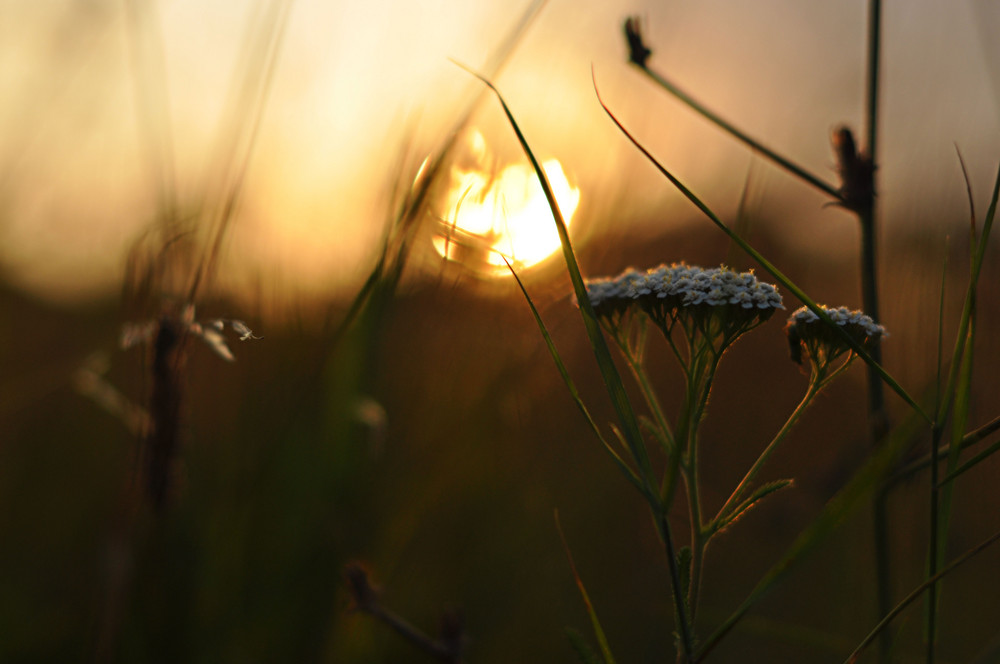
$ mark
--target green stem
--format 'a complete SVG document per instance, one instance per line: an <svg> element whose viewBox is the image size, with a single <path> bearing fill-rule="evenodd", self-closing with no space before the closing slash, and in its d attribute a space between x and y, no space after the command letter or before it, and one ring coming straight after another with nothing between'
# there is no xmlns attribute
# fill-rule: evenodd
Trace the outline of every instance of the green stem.
<svg viewBox="0 0 1000 664"><path fill-rule="evenodd" d="M611 111L598 94L598 100L609 117L630 142L688 199L700 210L723 232L737 244L784 287L841 336L845 344L878 373L882 378L913 410L929 423L934 421L908 392L872 358L869 352L856 340L830 319L828 314L759 252L728 228L716 214L652 155L624 126ZM1000 191L1000 176L996 187Z"/></svg>
<svg viewBox="0 0 1000 664"><path fill-rule="evenodd" d="M940 521L940 489L937 484L939 470L937 462L932 462L930 467L931 483L929 527L928 568L928 579L934 579L938 571L938 554L941 548L939 543ZM926 657L929 664L933 662L934 658L936 625L937 582L930 582L928 589L927 602L928 606L926 630ZM932 430L931 441L931 454L933 458L937 456L943 432L943 427L935 425ZM888 616L888 612L881 617Z"/></svg>
<svg viewBox="0 0 1000 664"><path fill-rule="evenodd" d="M881 0L871 0L869 4L867 70L866 143L865 152L871 164L870 195L858 213L861 230L861 269L863 305L866 313L876 321L880 321L878 301L877 258L876 246L877 230L875 214L875 174L877 167L880 54L881 48ZM877 610L880 618L885 617L891 609L891 568L889 552L888 521L887 503L890 489L884 481L874 495L872 505L876 575ZM884 439L889 429L888 417L885 408L883 383L878 373L870 364L867 371L868 383L868 406L871 443L874 448ZM889 664L891 652L891 634L887 630L879 636L879 663ZM880 347L877 343L871 354L873 361L880 365L882 361Z"/></svg>
<svg viewBox="0 0 1000 664"><path fill-rule="evenodd" d="M929 454L908 464L895 473L888 481L893 484L908 480L914 474L926 468L935 460L939 461L950 455L952 451L950 446L938 450L937 454L933 455ZM1000 417L996 417L988 423L965 435L959 443L960 452L980 442L1000 429ZM941 484L948 482L951 478L946 477L939 482ZM994 445L984 452L995 452ZM980 458L977 454L969 463Z"/></svg>
<svg viewBox="0 0 1000 664"><path fill-rule="evenodd" d="M876 262L876 225L874 217L874 200L860 215L862 254L861 258L862 292L863 309L874 321L880 321L878 294L878 285ZM878 444L888 431L888 427L882 378L870 365L867 372L868 382L868 404L872 445ZM870 356L878 364L882 363L880 343L870 348Z"/></svg>
<svg viewBox="0 0 1000 664"><path fill-rule="evenodd" d="M892 601L890 544L888 518L888 501L890 493L890 486L884 481L875 491L872 504L873 540L877 581L876 586L876 597L878 614L881 619L887 616L891 608ZM887 631L879 636L879 664L889 664L891 660L891 651L892 641L891 634Z"/></svg>
<svg viewBox="0 0 1000 664"><path fill-rule="evenodd" d="M873 163L877 163L876 158L878 126L879 87L880 69L881 31L881 0L871 0L869 7L869 20L867 78L867 140L866 151Z"/></svg>
<svg viewBox="0 0 1000 664"><path fill-rule="evenodd" d="M792 429L813 399L825 385L828 381L812 379L809 383L805 395L771 441L744 476L713 521L713 525L720 523L725 519L730 509L736 506L749 489L751 484L765 463ZM834 373L842 372L843 367Z"/></svg>
<svg viewBox="0 0 1000 664"><path fill-rule="evenodd" d="M678 631L681 643L681 652L677 660L682 664L687 664L693 661L693 641L689 619L682 593L682 589L677 561L676 551L670 525L665 512L661 512L656 517L657 528L664 545L671 577Z"/></svg>
<svg viewBox="0 0 1000 664"><path fill-rule="evenodd" d="M987 548L1000 539L1000 531L960 556L934 575L926 580L895 606L865 638L846 660L844 664L854 664L858 659L863 649L869 645L874 638L885 630L889 622L897 616L925 591L930 589L945 576Z"/></svg>
<svg viewBox="0 0 1000 664"><path fill-rule="evenodd" d="M836 200L840 200L840 195L837 188L795 163L754 139L703 105L681 89L668 79L644 65L637 65L641 71L664 89L690 108L735 138L783 168Z"/></svg>
<svg viewBox="0 0 1000 664"><path fill-rule="evenodd" d="M642 364L642 357L626 345L622 350L631 371L659 430L658 434L662 441L666 442L668 456L677 453L674 436L648 375Z"/></svg>
<svg viewBox="0 0 1000 664"><path fill-rule="evenodd" d="M688 424L685 431L686 435L687 462L685 476L689 507L691 535L691 569L688 594L688 605L690 609L692 629L695 625L708 532L703 523L700 495L700 480L698 468L698 437L700 426L709 397L715 372L721 357L711 347L711 341L708 337L701 340L702 347L695 352L692 335L691 378L688 384L685 402L687 409L684 417Z"/></svg>

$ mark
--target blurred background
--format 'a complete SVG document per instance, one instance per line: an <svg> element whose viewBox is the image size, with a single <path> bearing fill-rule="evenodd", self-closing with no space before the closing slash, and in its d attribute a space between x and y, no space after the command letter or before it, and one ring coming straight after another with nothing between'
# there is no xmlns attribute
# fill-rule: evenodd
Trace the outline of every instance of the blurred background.
<svg viewBox="0 0 1000 664"><path fill-rule="evenodd" d="M566 393L522 296L495 252L513 259L598 423L613 420L543 205L500 105L458 63L491 75L553 180L586 276L675 261L754 267L632 148L603 112L594 91L657 157L816 300L860 307L856 221L813 190L765 162L670 97L628 63L621 22L639 14L653 54L649 64L748 132L834 183L829 135L843 123L862 133L866 3L694 1L613 3L319 2L0 0L0 455L0 660L421 662L424 656L351 606L340 576L347 561L364 560L387 605L432 634L443 609L462 610L471 662L576 661L564 628L588 634L588 622L554 526L555 510L619 661L662 661L672 646L669 583L661 550L643 504L609 461ZM910 392L932 400L942 272L946 270L944 344L952 344L968 267L968 200L956 147L965 161L978 217L984 217L1000 148L1000 4L913 0L885 6L879 203L885 365ZM724 619L863 460L868 449L863 371L859 365L818 401L765 473L797 484L736 525L708 555L702 632ZM196 316L245 320L261 340L232 339L234 364L195 345L184 378L181 442L168 511L156 519L134 486L138 439L126 419L95 400L94 375L131 407L143 407L149 388L144 349L119 349L122 325L149 319L176 290L143 289L143 271L185 283L225 220L229 220ZM759 606L714 654L719 662L756 654L772 662L841 661L875 623L870 520L863 508ZM790 362L779 316L734 347L722 364L704 430L705 500L719 505L800 398L806 380ZM997 646L1000 553L990 550L951 577L942 598L941 661L969 661ZM422 211L405 273L392 297L338 336L352 301L377 263L400 194L451 138L450 160ZM919 583L924 566L927 484L922 476L899 489L891 502L895 597ZM989 461L967 477L956 495L953 556L1000 528L993 491L1000 467ZM996 416L997 267L991 248L982 284L974 427ZM655 343L651 360L669 413L679 402L677 369ZM921 616L919 605L903 615L900 657L919 656ZM164 248L179 236L190 249L179 257ZM892 396L894 421L907 410Z"/></svg>

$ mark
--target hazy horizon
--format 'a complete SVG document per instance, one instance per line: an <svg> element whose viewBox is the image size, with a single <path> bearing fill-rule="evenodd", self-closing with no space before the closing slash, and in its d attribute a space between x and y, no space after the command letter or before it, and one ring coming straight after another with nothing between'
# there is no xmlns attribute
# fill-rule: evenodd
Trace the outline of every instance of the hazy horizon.
<svg viewBox="0 0 1000 664"><path fill-rule="evenodd" d="M604 118L592 86L591 69L605 100L658 157L723 215L733 215L752 164L751 201L763 216L839 219L804 237L804 250L835 247L855 229L811 191L759 159L672 99L627 63L620 24L630 13L642 16L655 68L746 130L834 183L828 133L843 122L861 132L866 3L807 3L779 0L753 4L722 1L580 5L553 1L544 6L496 81L539 156L558 159L581 194L576 231L586 238L606 227L651 218L689 218L687 205ZM118 291L127 250L156 217L160 204L154 178L158 168L174 183L181 214L199 209L220 174L219 144L240 116L226 110L237 74L256 53L244 54L249 30L265 19L232 2L177 0L131 22L119 3L96 1L88 3L7 3L0 57L0 80L11 93L0 119L0 273L5 281L43 299L73 301ZM404 145L411 142L410 168L439 143L465 103L482 87L450 59L479 69L528 4L510 10L503 4L370 2L363 7L299 0L290 5L240 205L227 246L225 270L236 290L241 277L274 280L291 293L325 296L356 284L369 263L386 219L385 199ZM1000 28L1000 8L976 0L949 6L927 0L885 7L880 199L886 235L915 219L962 220L968 213L955 149L961 150L980 201L989 193L1000 148L1000 51L985 38ZM471 121L505 164L522 158L494 99L484 97Z"/></svg>

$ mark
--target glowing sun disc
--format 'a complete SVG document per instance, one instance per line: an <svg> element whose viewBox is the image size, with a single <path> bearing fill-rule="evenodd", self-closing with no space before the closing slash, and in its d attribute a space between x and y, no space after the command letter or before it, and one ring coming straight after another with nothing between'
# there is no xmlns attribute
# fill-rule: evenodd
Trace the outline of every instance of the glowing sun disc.
<svg viewBox="0 0 1000 664"><path fill-rule="evenodd" d="M493 173L479 170L453 170L453 185L446 198L444 209L451 211L434 242L437 253L449 259L471 263L476 262L483 268L506 272L504 257L514 266L527 267L541 262L560 248L560 241L548 202L532 167L515 163ZM570 184L559 162L553 158L541 164L565 221L568 227L579 204L580 191Z"/></svg>

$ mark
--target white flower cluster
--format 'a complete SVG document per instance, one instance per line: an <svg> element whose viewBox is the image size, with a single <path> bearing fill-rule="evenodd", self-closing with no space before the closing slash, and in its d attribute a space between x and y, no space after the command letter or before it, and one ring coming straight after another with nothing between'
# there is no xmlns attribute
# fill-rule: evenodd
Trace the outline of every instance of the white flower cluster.
<svg viewBox="0 0 1000 664"><path fill-rule="evenodd" d="M736 305L745 309L773 310L783 308L782 299L775 286L759 281L752 272L739 273L724 267L706 269L681 263L676 263L669 265L662 265L645 272L629 269L614 278L597 279L587 283L588 298L596 310L619 308L624 301L661 300L663 304L685 306L704 305L715 306Z"/></svg>
<svg viewBox="0 0 1000 664"><path fill-rule="evenodd" d="M807 356L815 371L823 371L836 359L849 352L848 363L854 358L851 348L837 331L822 321L817 314L803 306L794 312L788 319L785 329L790 348L791 359L798 364L803 364L803 352ZM832 321L860 345L867 347L872 347L888 334L883 326L878 324L869 316L858 310L851 310L845 307L833 308L820 305L821 309L830 317Z"/></svg>
<svg viewBox="0 0 1000 664"><path fill-rule="evenodd" d="M851 310L846 307L831 308L820 305L834 323L840 326L849 328L856 333L863 333L863 336L873 338L889 336L884 327L874 322L872 318L859 310ZM820 320L818 316L811 310L805 307L801 307L790 316L787 322L791 325L807 325Z"/></svg>

